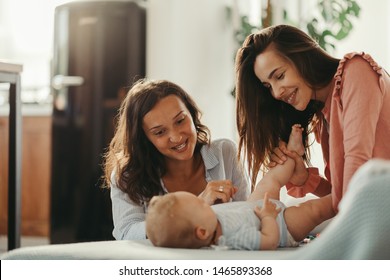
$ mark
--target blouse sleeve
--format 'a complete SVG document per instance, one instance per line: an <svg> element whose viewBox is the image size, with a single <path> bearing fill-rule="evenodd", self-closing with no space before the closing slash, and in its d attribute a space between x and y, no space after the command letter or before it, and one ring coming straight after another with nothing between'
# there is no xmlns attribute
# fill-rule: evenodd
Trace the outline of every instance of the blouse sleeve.
<svg viewBox="0 0 390 280"><path fill-rule="evenodd" d="M113 234L114 238L118 240L137 240L146 239L145 220L146 215L145 212L144 207L137 204L130 199L127 194L121 191L115 184L111 184L111 190L112 212L114 225Z"/></svg>
<svg viewBox="0 0 390 280"><path fill-rule="evenodd" d="M374 69L377 67L370 57L366 56L353 58L345 66L342 81L342 89L340 89L340 105L342 112L343 143L345 152L344 157L342 188L342 192L338 196L342 196L345 192L352 176L360 166L372 157L375 143L376 129L383 102L383 95L380 88L378 74Z"/></svg>
<svg viewBox="0 0 390 280"><path fill-rule="evenodd" d="M235 142L229 139L218 139L213 141L209 147L201 150L202 155L205 162L208 175L208 180L231 180L233 185L237 187L238 190L233 197L233 201L246 201L251 191L249 176L241 161L237 157L238 150Z"/></svg>
<svg viewBox="0 0 390 280"><path fill-rule="evenodd" d="M249 176L241 161L238 159L237 154L237 148L235 144L236 143L233 143L232 148L230 155L231 155L232 171L232 178L231 178L233 185L237 186L238 190L233 199L235 201L246 201L249 196L251 192L250 181Z"/></svg>
<svg viewBox="0 0 390 280"><path fill-rule="evenodd" d="M307 168L309 175L306 181L303 185L298 186L291 183L286 184L287 191L288 195L298 198L303 197L309 193L313 194L319 197L322 197L331 193L331 186L330 182L326 179L319 175L318 168L309 167L311 168Z"/></svg>

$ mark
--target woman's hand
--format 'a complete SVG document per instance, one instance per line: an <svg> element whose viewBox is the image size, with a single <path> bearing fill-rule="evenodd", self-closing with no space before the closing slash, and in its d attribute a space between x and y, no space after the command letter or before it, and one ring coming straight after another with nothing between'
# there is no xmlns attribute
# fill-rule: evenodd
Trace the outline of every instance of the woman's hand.
<svg viewBox="0 0 390 280"><path fill-rule="evenodd" d="M284 164L285 161L287 161L287 156L285 152L283 151L287 150L287 145L285 142L281 141L279 143L279 147L276 147L273 151L270 157L270 162L268 165L269 169L270 168L274 167L279 164Z"/></svg>
<svg viewBox="0 0 390 280"><path fill-rule="evenodd" d="M307 171L305 163L303 159L300 155L293 151L288 151L286 142L280 141L279 143L279 147L275 148L270 158L271 162L268 166L270 168L274 167L278 164L284 164L288 157L292 158L295 162L295 166L293 174L289 182L297 186L303 185L306 181L309 175L308 171Z"/></svg>
<svg viewBox="0 0 390 280"><path fill-rule="evenodd" d="M201 198L207 203L210 205L221 203L229 202L230 200L233 196L238 190L238 188L232 185L232 181L230 180L215 180L217 181L212 181L207 184L205 190L198 196Z"/></svg>

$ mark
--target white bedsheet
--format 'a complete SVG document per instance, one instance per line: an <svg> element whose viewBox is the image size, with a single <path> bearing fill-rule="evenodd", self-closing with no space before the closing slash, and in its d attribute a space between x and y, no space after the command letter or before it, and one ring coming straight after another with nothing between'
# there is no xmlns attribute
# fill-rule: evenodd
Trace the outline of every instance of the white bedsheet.
<svg viewBox="0 0 390 280"><path fill-rule="evenodd" d="M3 259L41 259L45 260L50 259L55 259L59 260L64 259L126 259L132 260L169 259L181 259L186 260L199 259L278 259L286 257L297 249L279 249L275 251L242 251L226 250L202 249L183 249L161 248L155 247L147 240L136 241L124 240L119 241L103 241L78 243L55 245L49 245L33 247L27 247L16 249L7 253Z"/></svg>
<svg viewBox="0 0 390 280"><path fill-rule="evenodd" d="M349 191L342 201L338 215L328 224L317 239L310 243L297 248L283 248L273 251L248 251L201 249L183 249L161 248L154 247L148 240L140 241L105 241L26 247L13 250L1 256L1 259L42 259L46 260L51 259L132 259L137 260L160 259L238 259L266 259L270 260L287 259L385 259L390 260L390 244L388 236L390 232L390 161L373 160L360 168L352 180Z"/></svg>

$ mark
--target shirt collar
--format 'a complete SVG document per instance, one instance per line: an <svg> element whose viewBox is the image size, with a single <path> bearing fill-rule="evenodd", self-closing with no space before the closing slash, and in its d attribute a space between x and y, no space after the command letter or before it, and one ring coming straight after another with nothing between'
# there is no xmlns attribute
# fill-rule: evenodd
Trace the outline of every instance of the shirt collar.
<svg viewBox="0 0 390 280"><path fill-rule="evenodd" d="M210 146L206 144L207 145L203 145L200 151L202 157L204 162L205 168L206 170L210 170L219 164L219 160L218 159L214 153L210 152Z"/></svg>

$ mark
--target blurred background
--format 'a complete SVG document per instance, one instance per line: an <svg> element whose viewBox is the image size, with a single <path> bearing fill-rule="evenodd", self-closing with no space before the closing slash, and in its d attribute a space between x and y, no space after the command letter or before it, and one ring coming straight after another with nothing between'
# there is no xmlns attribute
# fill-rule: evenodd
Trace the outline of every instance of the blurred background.
<svg viewBox="0 0 390 280"><path fill-rule="evenodd" d="M364 51L372 55L383 67L390 69L390 2L386 0L212 0L76 1L50 0L0 0L0 60L23 64L22 81L23 146L22 175L22 236L35 237L44 243L62 243L111 239L112 226L109 193L99 188L101 172L101 154L112 136L116 111L127 87L139 78L167 79L179 84L192 95L203 112L203 122L210 128L213 139L222 137L236 140L234 85L234 58L237 48L248 33L272 24L286 23L296 25L319 39L330 53L338 57L349 51ZM7 209L8 85L0 84L0 245L5 248L7 228ZM314 147L313 164L322 167L321 152ZM327 29L335 35L322 38L321 33Z"/></svg>

